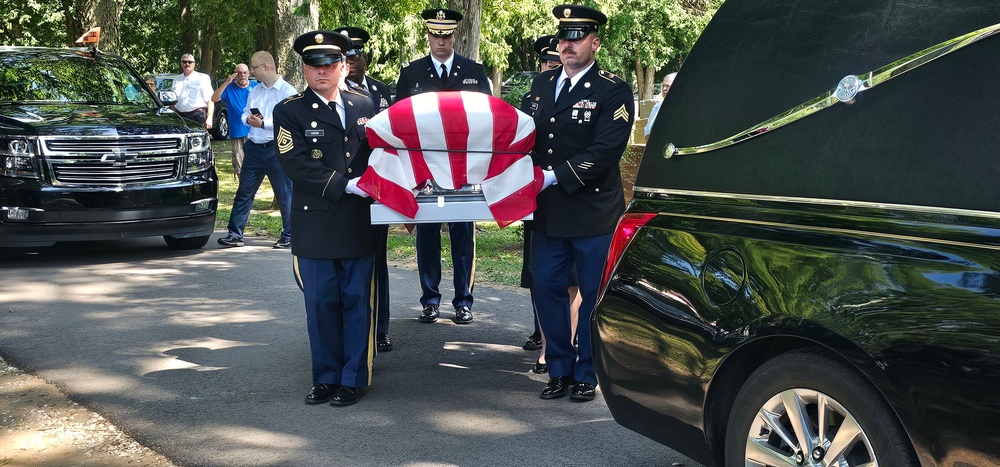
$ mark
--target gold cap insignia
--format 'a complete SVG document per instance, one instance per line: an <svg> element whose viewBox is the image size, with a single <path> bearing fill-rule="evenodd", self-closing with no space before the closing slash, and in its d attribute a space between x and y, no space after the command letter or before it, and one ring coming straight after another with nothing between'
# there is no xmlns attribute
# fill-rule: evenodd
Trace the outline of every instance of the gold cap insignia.
<svg viewBox="0 0 1000 467"><path fill-rule="evenodd" d="M324 42L325 38L323 34L316 34L314 38L314 39L317 44L322 43Z"/></svg>
<svg viewBox="0 0 1000 467"><path fill-rule="evenodd" d="M440 20L444 20L446 17L446 15L444 11L443 10L439 10L436 15L436 19Z"/></svg>
<svg viewBox="0 0 1000 467"><path fill-rule="evenodd" d="M279 127L279 131L276 138L277 148L280 154L284 154L288 152L293 149L294 145L292 135L287 129L283 127Z"/></svg>
<svg viewBox="0 0 1000 467"><path fill-rule="evenodd" d="M572 12L570 8L567 8L563 10L564 17L568 18L571 16Z"/></svg>
<svg viewBox="0 0 1000 467"><path fill-rule="evenodd" d="M323 155L322 151L318 149L313 149L310 154L312 158L316 159L320 159L324 156Z"/></svg>

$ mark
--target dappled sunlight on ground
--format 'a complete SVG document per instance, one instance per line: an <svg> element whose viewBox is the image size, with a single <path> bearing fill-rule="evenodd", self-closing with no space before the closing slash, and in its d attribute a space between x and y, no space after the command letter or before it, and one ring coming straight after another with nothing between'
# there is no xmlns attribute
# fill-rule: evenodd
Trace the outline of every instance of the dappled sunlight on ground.
<svg viewBox="0 0 1000 467"><path fill-rule="evenodd" d="M512 418L500 411L480 410L464 410L450 412L442 411L428 415L428 422L435 427L436 431L445 434L472 436L516 436L534 431L534 426Z"/></svg>
<svg viewBox="0 0 1000 467"><path fill-rule="evenodd" d="M208 311L171 311L165 313L168 321L171 324L183 326L200 327L213 326L223 324L246 323L255 323L268 321L274 319L274 314L268 311L259 310L222 311L215 309Z"/></svg>

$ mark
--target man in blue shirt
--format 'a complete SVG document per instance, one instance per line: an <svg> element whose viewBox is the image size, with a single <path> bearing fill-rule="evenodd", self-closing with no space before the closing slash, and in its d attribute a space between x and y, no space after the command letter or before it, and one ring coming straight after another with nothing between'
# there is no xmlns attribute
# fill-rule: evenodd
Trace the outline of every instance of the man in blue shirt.
<svg viewBox="0 0 1000 467"><path fill-rule="evenodd" d="M232 163L234 175L239 178L243 162L244 154L243 148L250 129L240 118L231 118L232 116L241 115L246 106L249 92L258 83L249 81L250 71L247 65L241 63L236 66L234 73L227 78L226 82L213 92L212 102L224 101L229 117L228 121L230 141L232 146Z"/></svg>

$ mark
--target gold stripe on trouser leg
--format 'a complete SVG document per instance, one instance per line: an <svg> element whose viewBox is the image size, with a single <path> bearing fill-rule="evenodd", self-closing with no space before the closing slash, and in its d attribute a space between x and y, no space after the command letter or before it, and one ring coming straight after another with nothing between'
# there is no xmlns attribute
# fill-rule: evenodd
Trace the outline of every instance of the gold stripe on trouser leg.
<svg viewBox="0 0 1000 467"><path fill-rule="evenodd" d="M476 261L476 227L475 222L473 222L472 237L473 244L472 253L472 263L470 273L468 288L470 295L473 291L475 281Z"/></svg>
<svg viewBox="0 0 1000 467"><path fill-rule="evenodd" d="M297 256L293 255L293 271L296 283L299 288L304 291L303 283L302 280L299 268L299 265Z"/></svg>
<svg viewBox="0 0 1000 467"><path fill-rule="evenodd" d="M367 368L368 374L367 379L368 385L371 385L372 379L372 369L375 352L375 338L377 323L377 313L375 309L375 303L377 299L377 293L375 283L375 267L372 267L372 273L370 279L369 313L370 317L369 322L370 326L368 336Z"/></svg>

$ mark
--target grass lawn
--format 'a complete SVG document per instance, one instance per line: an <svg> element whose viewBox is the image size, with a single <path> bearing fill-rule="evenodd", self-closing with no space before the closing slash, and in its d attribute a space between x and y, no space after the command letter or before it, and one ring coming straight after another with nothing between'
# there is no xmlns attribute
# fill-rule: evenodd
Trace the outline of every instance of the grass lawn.
<svg viewBox="0 0 1000 467"><path fill-rule="evenodd" d="M488 283L515 286L519 284L522 259L523 227L519 224L500 229L495 222L477 222L476 245L476 280ZM216 228L225 230L230 216L232 204L238 183L233 175L231 160L232 154L230 141L213 141L213 148L216 160L216 169L219 179L219 204ZM272 209L274 195L266 178L254 198L253 209L248 220L245 236L257 235L277 238L281 231L281 218L277 209ZM389 233L387 253L389 261L410 264L415 268L416 258L414 241L416 235L408 233L402 225L391 225ZM451 270L450 243L447 233L442 233L442 269L446 275Z"/></svg>

